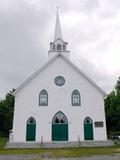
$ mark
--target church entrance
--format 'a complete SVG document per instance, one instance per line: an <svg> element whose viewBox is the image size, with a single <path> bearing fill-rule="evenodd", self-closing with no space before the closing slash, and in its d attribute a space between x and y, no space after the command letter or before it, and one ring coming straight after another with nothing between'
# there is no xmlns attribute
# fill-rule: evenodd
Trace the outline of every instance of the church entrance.
<svg viewBox="0 0 120 160"><path fill-rule="evenodd" d="M87 140L93 140L93 123L90 117L86 117L84 121L84 139Z"/></svg>
<svg viewBox="0 0 120 160"><path fill-rule="evenodd" d="M28 119L26 129L26 141L35 141L36 129L36 123L35 119L31 117L31 118Z"/></svg>
<svg viewBox="0 0 120 160"><path fill-rule="evenodd" d="M52 141L68 141L68 121L66 117L63 113L59 111L60 112L57 112L53 118L52 123Z"/></svg>

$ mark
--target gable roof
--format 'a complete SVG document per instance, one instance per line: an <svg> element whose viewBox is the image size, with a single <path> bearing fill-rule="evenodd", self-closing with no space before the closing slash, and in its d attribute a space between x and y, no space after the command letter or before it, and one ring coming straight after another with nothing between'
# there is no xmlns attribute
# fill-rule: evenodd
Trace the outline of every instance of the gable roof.
<svg viewBox="0 0 120 160"><path fill-rule="evenodd" d="M35 72L27 79L19 86L18 86L13 94L14 95L17 93L25 86L33 79L42 71L50 64L59 56L60 56L68 63L82 76L92 84L104 97L106 95L105 91L102 89L92 80L84 73L70 60L66 57L60 52L59 52L51 58L40 68Z"/></svg>
<svg viewBox="0 0 120 160"><path fill-rule="evenodd" d="M60 38L58 38L52 42L49 43L54 43L58 41L59 40L63 43L68 44L68 42L66 42Z"/></svg>

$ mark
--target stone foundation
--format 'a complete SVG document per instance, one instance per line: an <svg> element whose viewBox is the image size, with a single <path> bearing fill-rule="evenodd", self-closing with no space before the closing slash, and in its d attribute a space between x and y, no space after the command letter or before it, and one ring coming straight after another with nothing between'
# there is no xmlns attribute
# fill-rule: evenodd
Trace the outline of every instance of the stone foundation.
<svg viewBox="0 0 120 160"><path fill-rule="evenodd" d="M76 142L57 142L47 143L31 142L7 142L6 146L4 147L7 148L71 148L86 147L95 147L108 146L112 146L114 145L113 141L109 140L105 141L92 141Z"/></svg>

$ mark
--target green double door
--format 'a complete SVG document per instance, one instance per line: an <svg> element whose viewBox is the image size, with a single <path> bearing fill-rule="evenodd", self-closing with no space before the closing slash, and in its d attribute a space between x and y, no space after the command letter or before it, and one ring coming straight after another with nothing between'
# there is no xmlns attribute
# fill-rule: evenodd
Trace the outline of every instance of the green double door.
<svg viewBox="0 0 120 160"><path fill-rule="evenodd" d="M87 140L93 140L93 125L91 124L84 124L84 139Z"/></svg>
<svg viewBox="0 0 120 160"><path fill-rule="evenodd" d="M68 141L68 124L59 124L55 123L57 124L52 124L52 141Z"/></svg>

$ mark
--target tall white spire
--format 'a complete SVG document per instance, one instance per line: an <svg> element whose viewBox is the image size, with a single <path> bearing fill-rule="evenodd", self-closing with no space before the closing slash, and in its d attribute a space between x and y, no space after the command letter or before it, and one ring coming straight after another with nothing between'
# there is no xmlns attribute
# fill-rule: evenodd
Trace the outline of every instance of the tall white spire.
<svg viewBox="0 0 120 160"><path fill-rule="evenodd" d="M70 52L71 51L67 50L67 45L68 43L63 40L61 28L59 17L58 8L57 6L56 18L56 22L55 29L54 38L53 42L50 42L50 51L49 49L48 54L49 58L59 53L62 54L63 54L68 58L69 58Z"/></svg>
<svg viewBox="0 0 120 160"><path fill-rule="evenodd" d="M62 34L60 22L59 18L58 7L57 8L56 21L55 31L54 36L54 40L59 39L57 38L63 39Z"/></svg>

